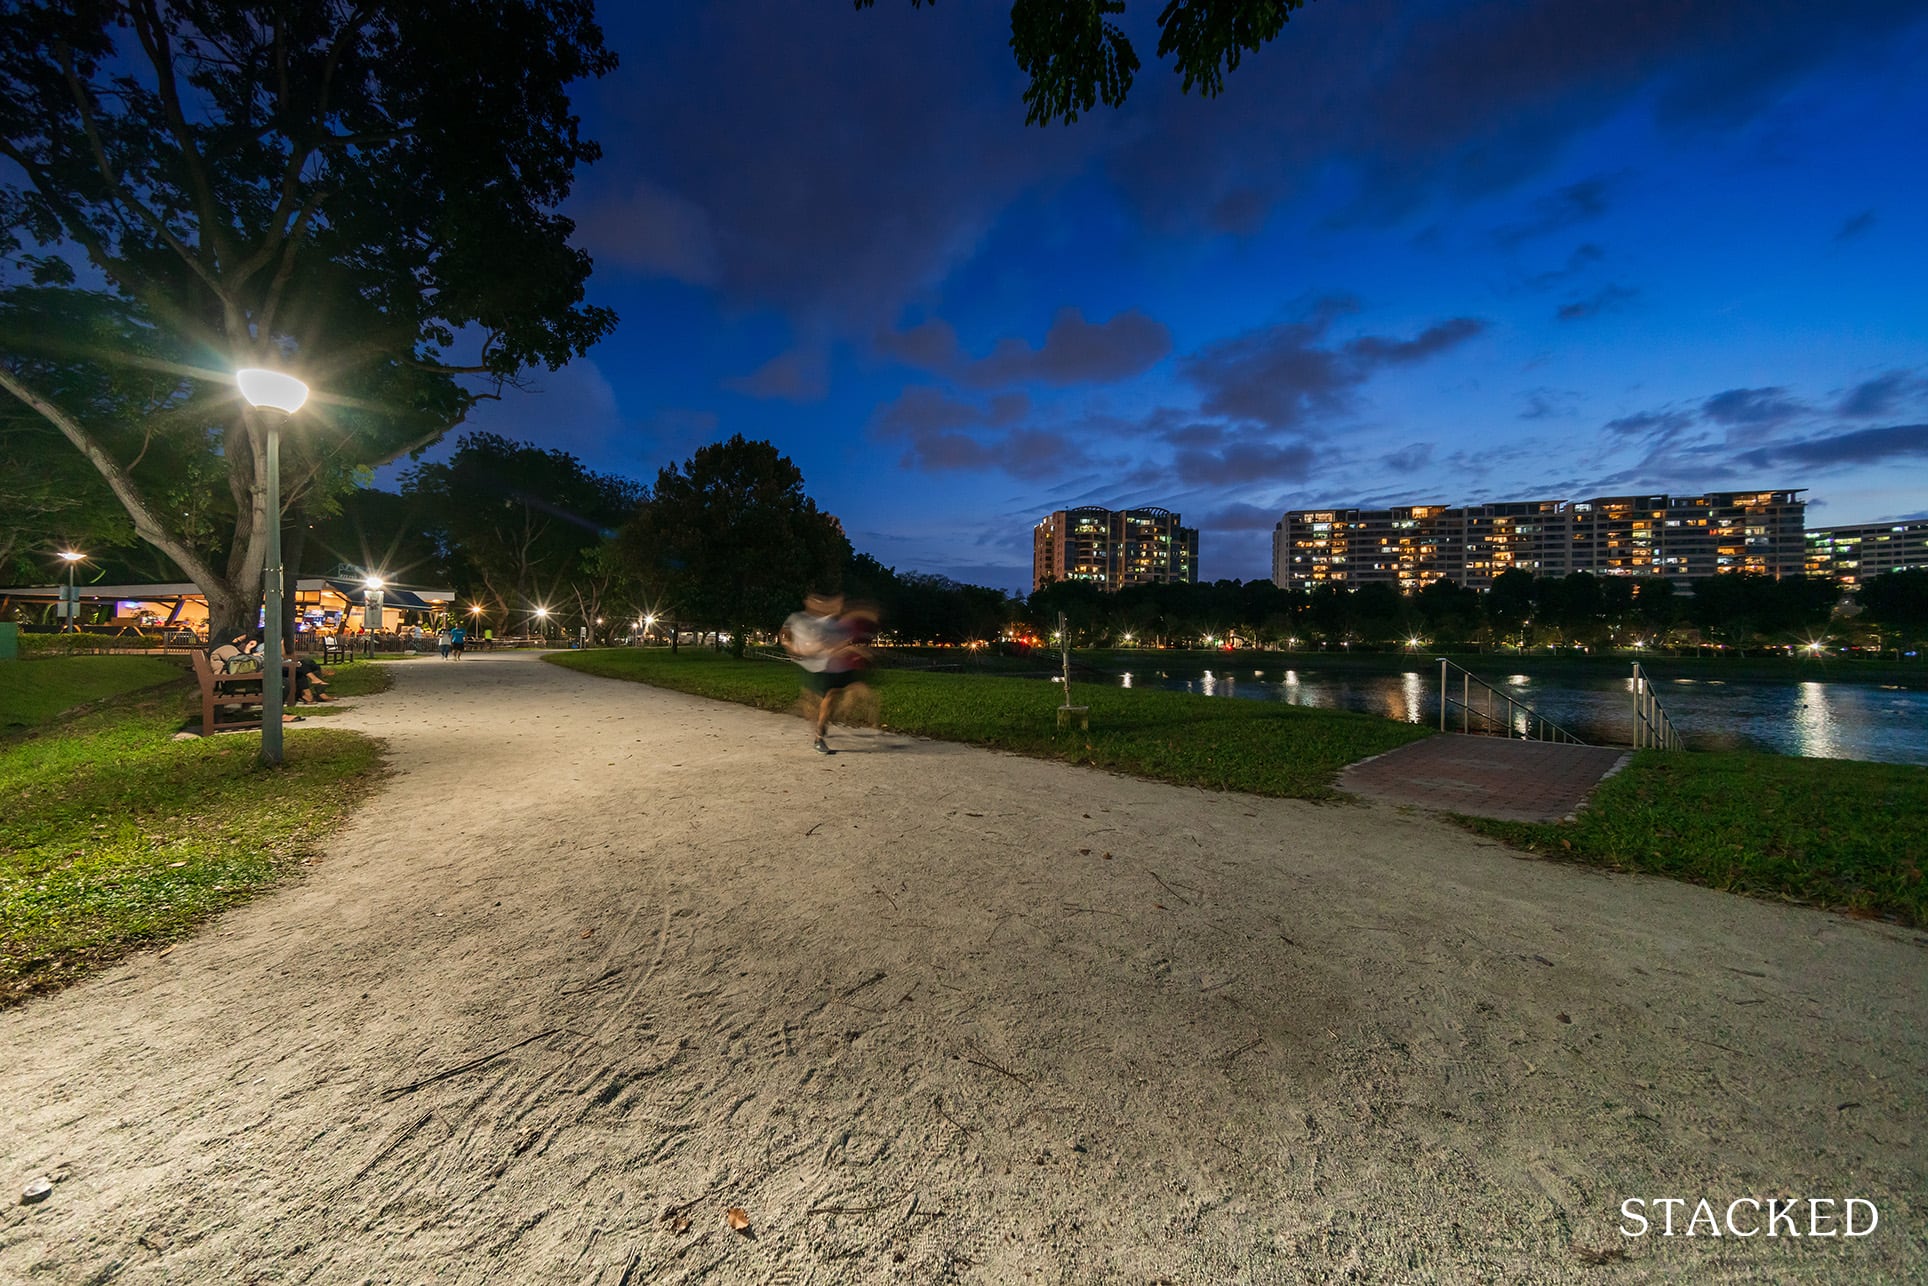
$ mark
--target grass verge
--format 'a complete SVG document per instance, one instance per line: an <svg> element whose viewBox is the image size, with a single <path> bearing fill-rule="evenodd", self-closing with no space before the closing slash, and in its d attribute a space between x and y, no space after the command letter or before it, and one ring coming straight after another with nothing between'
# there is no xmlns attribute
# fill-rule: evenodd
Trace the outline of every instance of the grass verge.
<svg viewBox="0 0 1928 1286"><path fill-rule="evenodd" d="M1090 731L1057 731L1053 709L1061 699L1056 687L1040 681L989 676L891 671L880 682L884 727L896 732L983 746L1202 788L1311 799L1334 799L1333 776L1342 766L1430 734L1424 728L1366 715L1258 702L1222 700L1156 690L1074 686L1074 699L1089 706ZM791 711L798 701L798 672L790 666L763 661L739 661L710 652L620 649L550 654L545 660L580 672L644 683L775 711Z"/></svg>
<svg viewBox="0 0 1928 1286"><path fill-rule="evenodd" d="M171 739L187 715L187 701L177 693L85 716L0 749L0 880L0 1006L67 983L139 946L174 940L212 912L239 903L296 868L380 775L378 743L351 732L291 727L286 732L286 764L266 774L253 766L259 735L242 733L178 742Z"/></svg>
<svg viewBox="0 0 1928 1286"><path fill-rule="evenodd" d="M187 673L185 660L148 656L83 655L0 662L0 735L50 722L61 713L81 705L183 679Z"/></svg>
<svg viewBox="0 0 1928 1286"><path fill-rule="evenodd" d="M1664 875L1707 886L1928 926L1928 768L1741 752L1647 753L1601 786L1573 823L1536 824L1460 818L1468 827L1530 851L1616 869Z"/></svg>

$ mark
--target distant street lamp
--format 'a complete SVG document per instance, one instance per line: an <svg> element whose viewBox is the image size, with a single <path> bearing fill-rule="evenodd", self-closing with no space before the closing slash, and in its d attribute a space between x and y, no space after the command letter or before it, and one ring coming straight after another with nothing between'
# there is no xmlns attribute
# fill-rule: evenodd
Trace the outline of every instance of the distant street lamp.
<svg viewBox="0 0 1928 1286"><path fill-rule="evenodd" d="M75 632L79 632L78 621L78 598L75 578L78 563L87 557L84 553L73 550L61 550L58 556L68 564L68 592L66 596L67 605L65 610L66 622L62 627L63 633L70 628Z"/></svg>
<svg viewBox="0 0 1928 1286"><path fill-rule="evenodd" d="M283 582L279 464L279 433L282 422L300 409L310 393L305 383L283 373L254 367L236 371L236 383L247 402L258 411L272 412L264 417L266 433L267 517L267 550L264 571L263 692L262 737L260 761L266 767L283 762L282 588Z"/></svg>

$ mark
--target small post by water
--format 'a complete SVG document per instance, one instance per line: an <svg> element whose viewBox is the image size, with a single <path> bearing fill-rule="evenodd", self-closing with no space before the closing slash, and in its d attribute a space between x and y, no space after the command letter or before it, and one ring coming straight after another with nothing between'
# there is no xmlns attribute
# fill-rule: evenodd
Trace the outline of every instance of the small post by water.
<svg viewBox="0 0 1928 1286"><path fill-rule="evenodd" d="M1088 706L1072 706L1070 694L1071 676L1069 657L1069 631L1065 613L1059 612L1059 635L1061 647L1061 684L1063 691L1063 700L1057 715L1058 726L1062 728L1075 719L1079 727L1088 730L1089 723Z"/></svg>

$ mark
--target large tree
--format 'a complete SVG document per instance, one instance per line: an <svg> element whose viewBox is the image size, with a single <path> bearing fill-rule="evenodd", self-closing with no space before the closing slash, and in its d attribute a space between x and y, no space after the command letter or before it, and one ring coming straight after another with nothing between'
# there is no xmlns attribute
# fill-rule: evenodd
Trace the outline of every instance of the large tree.
<svg viewBox="0 0 1928 1286"><path fill-rule="evenodd" d="M599 551L645 500L644 487L628 478L594 472L568 452L544 449L491 434L465 434L450 461L420 465L404 478L404 494L419 501L460 593L479 603L488 619L510 625L527 624L538 607L558 615L565 604L582 604L586 624L592 624L610 590L610 567Z"/></svg>
<svg viewBox="0 0 1928 1286"><path fill-rule="evenodd" d="M388 6L337 0L16 0L0 28L0 156L10 163L0 193L0 291L54 290L117 309L126 345L79 326L52 332L0 331L0 387L59 431L106 482L140 538L163 552L206 593L217 628L251 620L259 595L268 520L262 422L240 403L230 373L240 365L278 366L301 375L318 394L284 437L287 503L321 505L367 469L431 444L524 371L578 356L614 325L611 313L583 302L590 260L567 242L573 225L556 213L579 165L599 156L568 106L567 86L613 67L588 0L422 0ZM166 500L183 476L170 455L217 473L220 531L209 536ZM62 385L100 388L135 368L169 376L158 399L148 387L104 397L78 397Z"/></svg>
<svg viewBox="0 0 1928 1286"><path fill-rule="evenodd" d="M1100 103L1113 108L1123 104L1142 62L1120 23L1127 0L1014 0L1011 9L1011 47L1020 68L1031 78L1023 97L1028 107L1027 123L1073 122ZM1281 32L1293 11L1303 7L1305 0L1166 0L1156 20L1160 35L1155 56L1171 62L1185 89L1211 98L1223 90L1225 73L1237 69L1244 53L1254 52ZM876 0L853 0L857 9L871 8ZM911 0L919 9L937 0Z"/></svg>
<svg viewBox="0 0 1928 1286"><path fill-rule="evenodd" d="M751 629L774 630L810 590L836 589L853 555L841 525L805 494L801 470L767 441L747 441L740 435L700 448L684 465L662 468L645 506L621 534L619 545L626 563L672 622L728 632L732 650L740 656Z"/></svg>

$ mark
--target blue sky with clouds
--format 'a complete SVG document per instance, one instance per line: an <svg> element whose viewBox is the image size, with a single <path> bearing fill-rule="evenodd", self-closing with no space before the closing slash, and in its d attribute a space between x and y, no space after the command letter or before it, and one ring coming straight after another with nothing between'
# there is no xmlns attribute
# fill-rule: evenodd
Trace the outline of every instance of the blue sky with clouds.
<svg viewBox="0 0 1928 1286"><path fill-rule="evenodd" d="M622 315L618 331L584 359L479 414L473 425L573 451L596 467L643 477L732 432L777 442L861 548L896 566L1016 589L1029 583L1029 527L1047 510L1078 503L1166 505L1200 527L1203 576L1263 577L1270 526L1287 506L1807 486L1813 524L1928 513L1928 8L1913 0L1619 0L1314 0L1211 101L1184 95L1153 58L1157 4L1135 0L1125 18L1147 63L1126 106L1066 126L1027 127L1003 5L733 3L604 5L603 21L622 68L577 95L588 132L606 147L568 206L597 265L591 295Z"/></svg>

